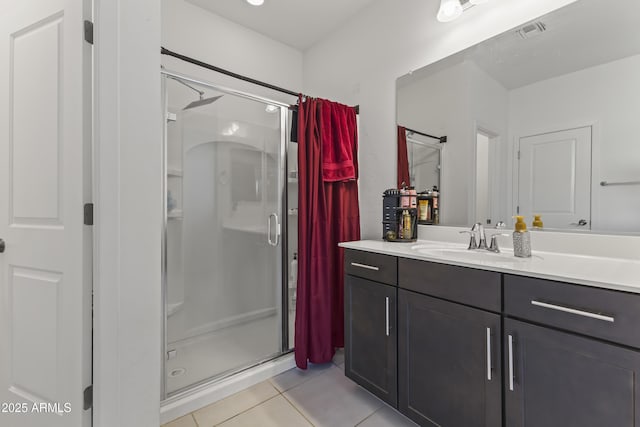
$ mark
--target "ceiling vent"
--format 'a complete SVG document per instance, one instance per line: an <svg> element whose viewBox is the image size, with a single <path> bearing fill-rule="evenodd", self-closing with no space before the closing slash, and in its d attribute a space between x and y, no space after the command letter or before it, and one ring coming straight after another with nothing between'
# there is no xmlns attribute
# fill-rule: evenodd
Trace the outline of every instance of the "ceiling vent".
<svg viewBox="0 0 640 427"><path fill-rule="evenodd" d="M524 39L528 39L537 36L546 31L546 25L539 21L530 23L517 30L517 32L520 36L520 37Z"/></svg>

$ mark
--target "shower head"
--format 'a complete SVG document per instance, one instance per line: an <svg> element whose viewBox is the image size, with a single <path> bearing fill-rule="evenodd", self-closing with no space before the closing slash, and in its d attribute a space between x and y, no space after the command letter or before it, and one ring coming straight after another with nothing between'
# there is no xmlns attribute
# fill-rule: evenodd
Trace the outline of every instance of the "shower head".
<svg viewBox="0 0 640 427"><path fill-rule="evenodd" d="M183 111L186 110L210 104L214 102L223 96L224 95L220 95L208 98L203 98L203 97L202 93L199 100L191 102L188 105L183 108Z"/></svg>
<svg viewBox="0 0 640 427"><path fill-rule="evenodd" d="M166 76L169 78L191 89L199 94L200 99L196 101L190 102L187 106L183 108L183 111L188 109L195 108L202 106L207 105L214 102L224 95L220 95L208 98L204 98L205 91L200 90L193 86L174 76Z"/></svg>

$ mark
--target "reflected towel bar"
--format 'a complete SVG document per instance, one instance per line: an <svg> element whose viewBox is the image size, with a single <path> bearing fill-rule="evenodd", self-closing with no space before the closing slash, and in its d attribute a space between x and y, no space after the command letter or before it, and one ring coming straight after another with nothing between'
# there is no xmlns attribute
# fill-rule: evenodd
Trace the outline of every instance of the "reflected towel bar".
<svg viewBox="0 0 640 427"><path fill-rule="evenodd" d="M612 186L631 185L640 185L640 181L617 182L615 182L601 181L600 184L602 186Z"/></svg>

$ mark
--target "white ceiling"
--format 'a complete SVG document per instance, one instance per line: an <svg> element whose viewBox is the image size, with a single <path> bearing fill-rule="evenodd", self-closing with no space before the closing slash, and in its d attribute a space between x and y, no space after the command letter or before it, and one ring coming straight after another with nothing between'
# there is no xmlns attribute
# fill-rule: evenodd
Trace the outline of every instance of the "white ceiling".
<svg viewBox="0 0 640 427"><path fill-rule="evenodd" d="M640 21L640 0L580 0L531 22L542 21L548 30L530 39L523 39L516 33L517 29L511 30L454 55L415 71L412 75L403 76L398 81L398 86L404 86L466 60L473 61L507 89L513 89L546 79L562 75L640 53L640 31L637 26Z"/></svg>
<svg viewBox="0 0 640 427"><path fill-rule="evenodd" d="M302 51L307 49L326 36L375 0L266 0L261 7L250 6L245 0L187 0L187 1L243 26Z"/></svg>

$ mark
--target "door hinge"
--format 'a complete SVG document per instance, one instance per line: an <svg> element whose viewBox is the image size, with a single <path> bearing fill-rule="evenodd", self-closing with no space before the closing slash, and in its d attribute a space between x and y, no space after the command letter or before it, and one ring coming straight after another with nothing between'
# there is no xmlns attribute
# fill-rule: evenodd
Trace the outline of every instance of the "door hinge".
<svg viewBox="0 0 640 427"><path fill-rule="evenodd" d="M93 405L93 385L90 385L84 389L83 396L83 409L86 410L91 409Z"/></svg>
<svg viewBox="0 0 640 427"><path fill-rule="evenodd" d="M518 215L519 213L520 215L520 208L521 207L517 206L517 211L516 209Z"/></svg>
<svg viewBox="0 0 640 427"><path fill-rule="evenodd" d="M84 40L88 43L92 45L94 44L94 23L88 20L84 20Z"/></svg>
<svg viewBox="0 0 640 427"><path fill-rule="evenodd" d="M519 161L521 157L521 153L519 150L517 153L517 158Z"/></svg>
<svg viewBox="0 0 640 427"><path fill-rule="evenodd" d="M94 204L92 203L86 203L84 206L84 225L88 225L90 226L94 225L94 213L93 215L94 208Z"/></svg>

